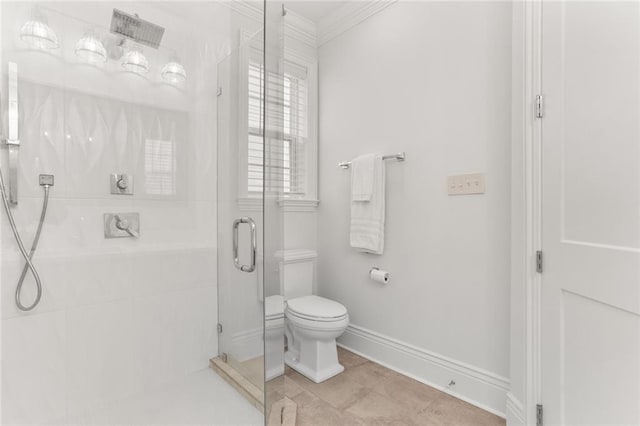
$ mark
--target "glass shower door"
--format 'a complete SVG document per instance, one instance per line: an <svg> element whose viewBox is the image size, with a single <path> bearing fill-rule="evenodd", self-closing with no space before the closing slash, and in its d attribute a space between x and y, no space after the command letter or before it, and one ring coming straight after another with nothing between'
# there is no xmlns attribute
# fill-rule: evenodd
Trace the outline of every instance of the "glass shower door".
<svg viewBox="0 0 640 426"><path fill-rule="evenodd" d="M252 35L241 35L240 47L218 64L218 235L219 341L219 357L214 363L230 369L239 379L241 391L269 415L271 405L283 398L284 350L284 326L281 269L280 262L284 245L284 215L280 203L283 198L285 159L283 152L283 47L280 37L283 21L281 9L267 3L265 7L266 32L261 30Z"/></svg>
<svg viewBox="0 0 640 426"><path fill-rule="evenodd" d="M244 37L246 41L218 64L218 231L219 357L217 361L225 369L232 369L231 375L237 373L245 379L240 386L258 406L263 404L264 379L263 308L263 232L264 228L262 170L263 160L261 125L262 115L262 32L256 35Z"/></svg>

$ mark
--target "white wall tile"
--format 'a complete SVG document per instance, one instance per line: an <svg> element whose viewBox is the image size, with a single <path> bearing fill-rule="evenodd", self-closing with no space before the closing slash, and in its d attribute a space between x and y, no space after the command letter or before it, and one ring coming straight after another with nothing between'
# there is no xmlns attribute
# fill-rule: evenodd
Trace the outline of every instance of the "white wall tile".
<svg viewBox="0 0 640 426"><path fill-rule="evenodd" d="M66 345L65 312L56 312L10 319L2 321L2 424L37 424L64 423L66 414L66 379L65 375Z"/></svg>
<svg viewBox="0 0 640 426"><path fill-rule="evenodd" d="M133 316L131 300L126 300L68 310L67 318L67 376L68 394L67 399L69 416L74 416L89 410L97 409L115 400L130 395L133 390L133 367L132 356L134 347L132 327Z"/></svg>
<svg viewBox="0 0 640 426"><path fill-rule="evenodd" d="M63 262L67 265L63 277L67 279L66 305L70 308L130 298L131 285L130 266L131 262L127 254L106 254L104 255L89 255L66 259L60 259L59 262Z"/></svg>
<svg viewBox="0 0 640 426"><path fill-rule="evenodd" d="M215 287L206 287L187 291L171 292L158 295L138 298L134 300L135 386L137 391L148 389L160 383L169 382L190 373L207 367L209 359L217 355L217 338L215 325L217 321L217 291Z"/></svg>

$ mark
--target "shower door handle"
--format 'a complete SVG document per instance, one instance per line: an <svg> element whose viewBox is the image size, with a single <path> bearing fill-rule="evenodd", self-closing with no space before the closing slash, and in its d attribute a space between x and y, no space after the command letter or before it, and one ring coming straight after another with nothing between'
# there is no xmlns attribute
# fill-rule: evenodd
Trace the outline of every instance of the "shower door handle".
<svg viewBox="0 0 640 426"><path fill-rule="evenodd" d="M234 266L238 269L244 272L253 272L256 268L257 237L256 234L256 225L253 219L249 217L244 217L234 220L233 227L233 254ZM238 232L240 224L249 224L250 228L251 249L250 251L251 265L241 265L239 261Z"/></svg>

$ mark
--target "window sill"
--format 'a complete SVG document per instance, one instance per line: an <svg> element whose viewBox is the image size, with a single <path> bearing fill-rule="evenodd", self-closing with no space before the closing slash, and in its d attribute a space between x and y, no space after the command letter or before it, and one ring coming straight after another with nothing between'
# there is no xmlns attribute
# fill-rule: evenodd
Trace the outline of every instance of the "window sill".
<svg viewBox="0 0 640 426"><path fill-rule="evenodd" d="M243 197L237 199L237 203L240 211L263 211L263 198L259 197Z"/></svg>
<svg viewBox="0 0 640 426"><path fill-rule="evenodd" d="M319 200L301 199L291 199L285 198L277 201L280 208L285 212L314 212L319 204ZM263 211L263 199L260 197L244 197L236 199L240 211Z"/></svg>
<svg viewBox="0 0 640 426"><path fill-rule="evenodd" d="M286 212L314 212L319 204L319 200L303 199L278 199L278 205Z"/></svg>

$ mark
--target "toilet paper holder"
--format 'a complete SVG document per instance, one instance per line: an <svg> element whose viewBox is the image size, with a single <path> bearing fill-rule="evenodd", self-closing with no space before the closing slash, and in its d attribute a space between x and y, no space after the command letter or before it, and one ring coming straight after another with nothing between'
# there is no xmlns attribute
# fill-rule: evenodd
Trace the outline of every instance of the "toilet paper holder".
<svg viewBox="0 0 640 426"><path fill-rule="evenodd" d="M369 272L369 277L373 280L380 283L387 284L390 280L390 273L386 271L381 271L380 268L376 267L372 267ZM382 272L382 274L376 273L378 272Z"/></svg>

